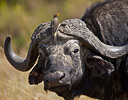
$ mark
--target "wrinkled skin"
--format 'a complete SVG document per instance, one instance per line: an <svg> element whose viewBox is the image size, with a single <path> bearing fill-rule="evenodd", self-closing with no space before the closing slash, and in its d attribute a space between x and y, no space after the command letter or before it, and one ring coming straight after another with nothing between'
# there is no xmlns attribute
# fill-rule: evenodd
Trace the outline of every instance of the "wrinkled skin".
<svg viewBox="0 0 128 100"><path fill-rule="evenodd" d="M83 73L81 69L82 69L82 65L81 67L82 61L80 53L80 50L79 52L80 48L79 43L77 40L69 40L67 41L65 42L67 43L63 43L61 40L61 44L55 44L58 46L51 46L53 47L48 46L48 52L50 52L49 57L48 55L47 60L46 69L44 69L45 73L45 75L52 72L60 71L64 72L65 76L64 77L64 81L63 78L61 79L62 83L62 87L64 85L69 85L69 88L73 87L70 85L73 83L78 84L78 82L79 82L76 77L80 77L78 79L81 80L82 78ZM46 85L47 85L49 84L45 84L45 85L46 89L48 88L49 89ZM54 89L53 90L54 92Z"/></svg>

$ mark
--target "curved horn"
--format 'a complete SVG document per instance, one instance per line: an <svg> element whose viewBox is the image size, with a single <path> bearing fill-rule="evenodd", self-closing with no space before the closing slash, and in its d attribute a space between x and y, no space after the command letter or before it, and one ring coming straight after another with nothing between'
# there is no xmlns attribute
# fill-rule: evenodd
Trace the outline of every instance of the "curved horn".
<svg viewBox="0 0 128 100"><path fill-rule="evenodd" d="M6 57L12 66L18 70L23 71L27 71L34 65L38 55L37 44L32 44L31 42L28 53L26 58L22 58L16 55L13 50L11 44L11 38L12 37L8 36L5 41L4 46L4 50Z"/></svg>
<svg viewBox="0 0 128 100"><path fill-rule="evenodd" d="M49 41L49 40L51 37L51 35L50 22L48 22L46 23L40 24L37 28L32 36L32 42L30 44L27 56L26 58L22 58L16 55L13 50L11 44L11 38L9 35L6 39L4 45L4 52L6 56L6 57L10 63L13 67L20 71L27 71L32 68L35 63L38 56L38 47L39 43L43 42L42 43Z"/></svg>
<svg viewBox="0 0 128 100"><path fill-rule="evenodd" d="M109 58L117 58L125 55L128 54L128 44L123 46L111 46L104 43L99 40L87 27L85 23L86 22L81 21L83 20L77 19L70 19L72 20L67 20L63 22L60 26L59 30L60 32L70 36L75 37L84 43L85 45L101 54L102 55Z"/></svg>

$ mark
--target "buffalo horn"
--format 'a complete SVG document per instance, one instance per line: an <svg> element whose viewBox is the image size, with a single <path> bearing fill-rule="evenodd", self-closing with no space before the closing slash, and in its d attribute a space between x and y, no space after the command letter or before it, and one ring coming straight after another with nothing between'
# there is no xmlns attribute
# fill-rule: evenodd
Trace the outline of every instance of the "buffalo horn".
<svg viewBox="0 0 128 100"><path fill-rule="evenodd" d="M102 55L109 58L118 58L123 56L127 54L128 54L128 44L123 46L114 46L108 45L100 41L87 27L85 23L86 22L81 21L83 20L77 19L70 19L72 20L67 20L62 23L62 25L60 25L60 30L58 30L62 32L62 33L67 35L70 36L74 37L78 39L86 46Z"/></svg>
<svg viewBox="0 0 128 100"><path fill-rule="evenodd" d="M27 71L34 65L38 55L37 44L36 43L34 44L31 42L28 53L26 58L22 58L16 55L13 50L11 44L11 38L12 37L8 36L5 41L4 46L4 50L6 57L10 63L13 67L20 71Z"/></svg>
<svg viewBox="0 0 128 100"><path fill-rule="evenodd" d="M38 26L32 35L31 40L32 38L32 40L29 47L28 53L26 58L22 58L16 55L12 48L11 43L11 38L9 35L6 39L4 45L4 49L5 55L7 59L13 67L20 71L27 71L32 68L35 63L37 59L39 50L38 51L38 46L40 42L44 42L49 41L49 40L51 37L50 22L45 22L47 23L43 23Z"/></svg>

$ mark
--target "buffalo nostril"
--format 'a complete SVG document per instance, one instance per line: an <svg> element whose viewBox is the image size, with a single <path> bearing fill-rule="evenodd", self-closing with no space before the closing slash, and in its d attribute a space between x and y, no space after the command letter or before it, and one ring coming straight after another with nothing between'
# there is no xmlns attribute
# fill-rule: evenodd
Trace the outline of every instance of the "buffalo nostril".
<svg viewBox="0 0 128 100"><path fill-rule="evenodd" d="M63 72L58 72L59 75L58 76L59 80L61 80L65 77L65 73Z"/></svg>
<svg viewBox="0 0 128 100"><path fill-rule="evenodd" d="M51 85L49 84L60 83L61 80L65 77L65 73L60 71L55 71L57 72L51 73L46 74L44 80L45 78L45 83Z"/></svg>

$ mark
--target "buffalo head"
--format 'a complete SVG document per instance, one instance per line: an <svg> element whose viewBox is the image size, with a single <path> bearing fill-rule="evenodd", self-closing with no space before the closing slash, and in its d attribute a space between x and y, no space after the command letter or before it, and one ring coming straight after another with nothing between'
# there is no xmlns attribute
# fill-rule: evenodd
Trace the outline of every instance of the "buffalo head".
<svg viewBox="0 0 128 100"><path fill-rule="evenodd" d="M82 83L89 79L90 72L93 77L98 77L105 74L109 75L114 71L114 67L113 64L102 58L110 58L112 59L117 58L123 56L128 53L128 45L122 46L113 46L107 45L103 43L87 28L85 23L79 19L71 19L65 21L60 24L59 25L56 31L52 36L51 31L51 29L50 22L44 23L39 25L39 27L37 28L32 36L32 41L29 48L28 53L26 58L22 58L18 56L14 53L12 48L11 45L11 40L10 36L6 38L4 46L4 49L6 57L12 66L18 70L23 71L27 71L33 67L35 63L35 65L29 76L29 83L32 84L37 84L43 81L44 81L44 89L46 90L50 90L55 92L59 95L64 97L66 99L70 99L74 98L79 93L75 91L77 90L81 87ZM36 63L37 58L38 62Z"/></svg>

